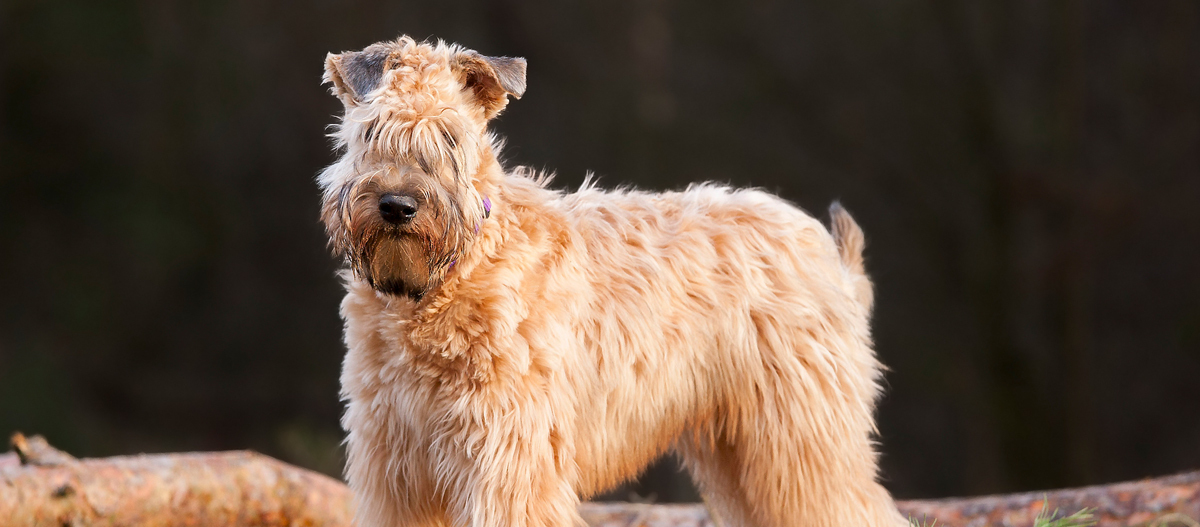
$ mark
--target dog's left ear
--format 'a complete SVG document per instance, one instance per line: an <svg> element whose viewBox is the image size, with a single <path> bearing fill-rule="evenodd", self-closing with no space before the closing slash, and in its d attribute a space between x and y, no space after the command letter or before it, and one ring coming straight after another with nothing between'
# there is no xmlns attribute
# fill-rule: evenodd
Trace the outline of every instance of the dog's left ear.
<svg viewBox="0 0 1200 527"><path fill-rule="evenodd" d="M506 107L508 94L519 100L526 89L526 60L522 58L484 56L472 51L458 53L453 63L453 68L459 75L464 88L471 90L476 100L483 109L485 118L490 120Z"/></svg>
<svg viewBox="0 0 1200 527"><path fill-rule="evenodd" d="M346 52L339 55L329 54L326 58L324 82L332 82L334 92L348 107L362 102L365 96L377 87L383 75L385 63L389 55L389 50L385 47L375 44L359 52Z"/></svg>

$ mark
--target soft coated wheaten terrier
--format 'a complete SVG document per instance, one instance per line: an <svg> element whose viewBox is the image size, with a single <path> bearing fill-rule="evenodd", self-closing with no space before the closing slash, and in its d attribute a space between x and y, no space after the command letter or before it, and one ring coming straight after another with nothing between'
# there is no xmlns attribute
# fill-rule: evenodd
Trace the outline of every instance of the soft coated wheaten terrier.
<svg viewBox="0 0 1200 527"><path fill-rule="evenodd" d="M487 123L525 90L525 60L485 56L454 45L401 39L327 57L325 77L346 108L335 135L344 155L319 175L324 201L322 214L333 248L348 261L343 315L348 350L341 379L348 447L347 477L356 497L358 523L364 526L567 527L580 525L578 501L635 476L650 462L671 448L682 457L718 520L728 527L905 525L888 493L878 482L872 432L881 368L873 353L869 330L872 290L862 265L862 233L848 214L834 206L832 232L806 213L769 193L704 184L679 192L602 191L589 184L572 194L546 188L546 178L525 169L506 170L497 158L500 142Z"/></svg>

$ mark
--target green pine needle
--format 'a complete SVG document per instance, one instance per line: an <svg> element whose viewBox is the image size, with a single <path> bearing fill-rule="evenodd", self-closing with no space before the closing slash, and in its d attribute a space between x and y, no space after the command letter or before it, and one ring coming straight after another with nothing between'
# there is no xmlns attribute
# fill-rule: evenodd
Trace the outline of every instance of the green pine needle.
<svg viewBox="0 0 1200 527"><path fill-rule="evenodd" d="M1087 527L1097 524L1093 516L1090 509L1085 508L1069 516L1057 519L1051 519L1059 513L1057 509L1047 517L1046 512L1046 508L1044 504L1042 511L1034 520L1033 527Z"/></svg>
<svg viewBox="0 0 1200 527"><path fill-rule="evenodd" d="M1052 512L1048 512L1045 500L1042 510L1034 520L1032 527L1088 527L1097 524L1091 509L1086 508L1068 516L1055 519L1058 514L1057 509ZM909 518L909 523L910 527L937 527L938 523L936 519L930 520L926 518L919 522L916 518Z"/></svg>

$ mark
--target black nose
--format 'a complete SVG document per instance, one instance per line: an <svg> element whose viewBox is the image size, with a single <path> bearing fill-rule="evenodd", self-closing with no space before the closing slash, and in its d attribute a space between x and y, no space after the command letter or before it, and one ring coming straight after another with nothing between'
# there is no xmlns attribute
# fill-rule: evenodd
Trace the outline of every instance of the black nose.
<svg viewBox="0 0 1200 527"><path fill-rule="evenodd" d="M379 207L381 217L386 221L393 224L402 225L411 221L416 215L418 208L416 200L409 196L393 194L387 194L380 198Z"/></svg>

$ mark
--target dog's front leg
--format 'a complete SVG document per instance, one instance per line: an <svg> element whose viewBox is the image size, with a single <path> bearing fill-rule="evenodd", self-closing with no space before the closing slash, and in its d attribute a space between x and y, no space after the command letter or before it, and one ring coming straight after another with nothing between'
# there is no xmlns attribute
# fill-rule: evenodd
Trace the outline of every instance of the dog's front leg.
<svg viewBox="0 0 1200 527"><path fill-rule="evenodd" d="M455 527L581 527L585 525L577 510L579 499L571 482L574 461L568 443L553 424L551 415L543 405L524 401L506 411L491 408L471 416L461 430L447 435L435 446L443 455L444 470L439 470L439 475L451 490L449 498L449 516Z"/></svg>

